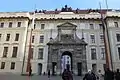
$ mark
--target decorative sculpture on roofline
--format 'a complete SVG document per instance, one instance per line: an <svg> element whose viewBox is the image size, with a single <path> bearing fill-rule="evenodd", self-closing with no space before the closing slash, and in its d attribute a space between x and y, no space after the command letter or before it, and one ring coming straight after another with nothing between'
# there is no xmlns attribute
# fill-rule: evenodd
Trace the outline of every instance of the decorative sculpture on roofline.
<svg viewBox="0 0 120 80"><path fill-rule="evenodd" d="M70 7L68 8L66 4L64 8L62 6L61 12L72 12L72 8Z"/></svg>

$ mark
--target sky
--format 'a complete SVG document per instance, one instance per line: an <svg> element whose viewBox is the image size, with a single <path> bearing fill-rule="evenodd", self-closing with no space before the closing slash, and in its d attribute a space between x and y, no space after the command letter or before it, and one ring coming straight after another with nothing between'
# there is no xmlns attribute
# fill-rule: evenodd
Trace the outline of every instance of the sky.
<svg viewBox="0 0 120 80"><path fill-rule="evenodd" d="M1 3L0 6L0 12L13 12L28 11L34 11L35 9L42 10L42 9L47 10L55 10L57 7L57 9L61 9L61 8L65 6L63 5L68 5L68 7L72 7L74 9L78 8L81 9L91 9L89 8L94 9L99 9L99 2L101 2L102 6L102 8L106 8L106 5L105 0L1 0L0 3ZM107 0L108 6L108 8L116 9L120 9L120 0Z"/></svg>

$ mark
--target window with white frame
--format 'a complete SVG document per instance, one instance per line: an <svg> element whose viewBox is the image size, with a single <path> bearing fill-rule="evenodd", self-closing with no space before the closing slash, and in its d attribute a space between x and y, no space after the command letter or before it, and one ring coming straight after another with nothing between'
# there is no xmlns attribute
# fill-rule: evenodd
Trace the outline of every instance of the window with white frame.
<svg viewBox="0 0 120 80"><path fill-rule="evenodd" d="M34 43L34 38L35 36L33 34L32 39L32 43Z"/></svg>
<svg viewBox="0 0 120 80"><path fill-rule="evenodd" d="M3 54L4 59L6 56L7 58L8 51L8 47L4 47Z"/></svg>
<svg viewBox="0 0 120 80"><path fill-rule="evenodd" d="M118 55L120 61L120 47L118 47Z"/></svg>
<svg viewBox="0 0 120 80"><path fill-rule="evenodd" d="M0 24L0 28L3 28L4 27L4 23L3 22Z"/></svg>
<svg viewBox="0 0 120 80"><path fill-rule="evenodd" d="M44 36L42 34L40 37L40 41L38 42L43 43L44 41Z"/></svg>
<svg viewBox="0 0 120 80"><path fill-rule="evenodd" d="M114 22L114 26L117 27L118 27L118 22Z"/></svg>
<svg viewBox="0 0 120 80"><path fill-rule="evenodd" d="M91 58L92 60L96 60L97 59L96 52L96 48L91 48Z"/></svg>
<svg viewBox="0 0 120 80"><path fill-rule="evenodd" d="M104 35L102 34L100 34L100 43L104 43Z"/></svg>
<svg viewBox="0 0 120 80"><path fill-rule="evenodd" d="M104 60L105 60L105 48L101 48L101 59Z"/></svg>
<svg viewBox="0 0 120 80"><path fill-rule="evenodd" d="M45 25L46 24L41 24L41 29L44 29Z"/></svg>
<svg viewBox="0 0 120 80"><path fill-rule="evenodd" d="M38 51L38 59L43 59L43 48L39 48Z"/></svg>
<svg viewBox="0 0 120 80"><path fill-rule="evenodd" d="M94 25L92 24L90 24L90 29L94 29Z"/></svg>
<svg viewBox="0 0 120 80"><path fill-rule="evenodd" d="M120 42L120 34L118 33L116 34L117 42Z"/></svg>
<svg viewBox="0 0 120 80"><path fill-rule="evenodd" d="M93 34L91 35L90 36L91 43L95 43L95 35Z"/></svg>

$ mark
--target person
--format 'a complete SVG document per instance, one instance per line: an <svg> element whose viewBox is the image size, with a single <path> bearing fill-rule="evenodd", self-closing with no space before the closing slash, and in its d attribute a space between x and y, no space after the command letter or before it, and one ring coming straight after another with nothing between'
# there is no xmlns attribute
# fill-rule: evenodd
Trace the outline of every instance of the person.
<svg viewBox="0 0 120 80"><path fill-rule="evenodd" d="M62 79L65 80L73 80L73 77L71 71L67 70L69 69L64 69L63 73L62 74Z"/></svg>
<svg viewBox="0 0 120 80"><path fill-rule="evenodd" d="M112 72L108 67L107 70L105 72L104 80L114 80L114 72Z"/></svg>
<svg viewBox="0 0 120 80"><path fill-rule="evenodd" d="M29 76L33 75L32 74L32 70L30 65Z"/></svg>
<svg viewBox="0 0 120 80"><path fill-rule="evenodd" d="M50 70L48 70L48 78L50 78Z"/></svg>
<svg viewBox="0 0 120 80"><path fill-rule="evenodd" d="M115 78L116 80L120 80L120 73L118 68L117 71L115 74Z"/></svg>
<svg viewBox="0 0 120 80"><path fill-rule="evenodd" d="M89 68L88 73L87 72L83 78L83 80L96 80L96 77L94 73L93 73Z"/></svg>
<svg viewBox="0 0 120 80"><path fill-rule="evenodd" d="M98 74L99 80L102 80L102 76L103 76L100 69L99 71L98 69Z"/></svg>

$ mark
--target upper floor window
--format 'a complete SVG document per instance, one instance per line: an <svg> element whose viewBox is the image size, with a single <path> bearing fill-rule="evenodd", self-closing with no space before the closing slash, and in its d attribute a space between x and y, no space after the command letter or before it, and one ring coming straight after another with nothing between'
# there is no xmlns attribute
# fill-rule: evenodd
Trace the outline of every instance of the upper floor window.
<svg viewBox="0 0 120 80"><path fill-rule="evenodd" d="M7 57L8 51L8 47L4 47L3 53L3 57Z"/></svg>
<svg viewBox="0 0 120 80"><path fill-rule="evenodd" d="M120 60L120 47L118 47L118 56Z"/></svg>
<svg viewBox="0 0 120 80"><path fill-rule="evenodd" d="M17 57L17 55L18 47L13 47L13 52L12 57Z"/></svg>
<svg viewBox="0 0 120 80"><path fill-rule="evenodd" d="M15 37L15 41L18 41L19 39L19 34L17 33Z"/></svg>
<svg viewBox="0 0 120 80"><path fill-rule="evenodd" d="M103 29L103 28L102 24L99 24L99 28L102 29Z"/></svg>
<svg viewBox="0 0 120 80"><path fill-rule="evenodd" d="M90 29L94 29L94 25L92 24L90 24Z"/></svg>
<svg viewBox="0 0 120 80"><path fill-rule="evenodd" d="M104 38L103 34L100 34L100 43L104 43Z"/></svg>
<svg viewBox="0 0 120 80"><path fill-rule="evenodd" d="M43 43L44 41L44 36L42 36L44 35L40 36L40 43Z"/></svg>
<svg viewBox="0 0 120 80"><path fill-rule="evenodd" d="M41 29L44 29L45 25L46 24L41 24Z"/></svg>
<svg viewBox="0 0 120 80"><path fill-rule="evenodd" d="M101 48L101 59L104 60L105 60L105 48Z"/></svg>
<svg viewBox="0 0 120 80"><path fill-rule="evenodd" d="M30 53L31 57L29 58L33 59L33 54L34 50L35 49L31 48L31 55Z"/></svg>
<svg viewBox="0 0 120 80"><path fill-rule="evenodd" d="M95 43L95 35L90 35L91 43Z"/></svg>
<svg viewBox="0 0 120 80"><path fill-rule="evenodd" d="M1 38L2 34L0 34L0 40L1 42Z"/></svg>
<svg viewBox="0 0 120 80"><path fill-rule="evenodd" d="M3 28L4 27L4 23L1 23L0 27Z"/></svg>
<svg viewBox="0 0 120 80"><path fill-rule="evenodd" d="M21 22L18 22L17 27L21 27Z"/></svg>
<svg viewBox="0 0 120 80"><path fill-rule="evenodd" d="M32 43L34 43L34 34L32 37Z"/></svg>
<svg viewBox="0 0 120 80"><path fill-rule="evenodd" d="M96 49L95 48L91 48L91 59L93 60L97 59L96 54Z"/></svg>
<svg viewBox="0 0 120 80"><path fill-rule="evenodd" d="M38 59L43 59L43 48L39 48L38 53Z"/></svg>
<svg viewBox="0 0 120 80"><path fill-rule="evenodd" d="M12 22L9 22L9 27L12 27Z"/></svg>
<svg viewBox="0 0 120 80"><path fill-rule="evenodd" d="M10 34L7 34L6 41L9 41L10 39Z"/></svg>
<svg viewBox="0 0 120 80"><path fill-rule="evenodd" d="M120 42L120 34L116 34L117 42Z"/></svg>
<svg viewBox="0 0 120 80"><path fill-rule="evenodd" d="M11 62L11 70L14 70L15 68L15 62Z"/></svg>
<svg viewBox="0 0 120 80"><path fill-rule="evenodd" d="M117 27L118 27L118 22L114 22L114 26Z"/></svg>
<svg viewBox="0 0 120 80"><path fill-rule="evenodd" d="M5 67L5 62L1 62L1 69L4 69Z"/></svg>

